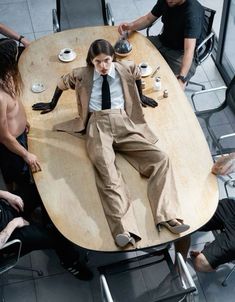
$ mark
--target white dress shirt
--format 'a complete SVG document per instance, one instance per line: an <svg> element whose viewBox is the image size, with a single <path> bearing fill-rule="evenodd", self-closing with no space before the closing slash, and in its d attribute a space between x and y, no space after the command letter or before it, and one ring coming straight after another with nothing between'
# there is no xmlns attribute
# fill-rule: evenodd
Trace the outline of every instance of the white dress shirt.
<svg viewBox="0 0 235 302"><path fill-rule="evenodd" d="M114 63L112 63L107 78L110 87L111 105L111 109L124 109L124 98L121 81L119 75L115 69L115 67ZM102 99L101 101L102 96L101 93L102 89L103 77L94 69L93 81L93 85L89 104L89 112L99 111L102 110Z"/></svg>

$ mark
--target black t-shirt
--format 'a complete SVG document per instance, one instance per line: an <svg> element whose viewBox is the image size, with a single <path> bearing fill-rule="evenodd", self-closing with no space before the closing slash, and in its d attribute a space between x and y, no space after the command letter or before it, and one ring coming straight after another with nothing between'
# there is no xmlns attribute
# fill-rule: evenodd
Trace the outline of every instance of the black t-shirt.
<svg viewBox="0 0 235 302"><path fill-rule="evenodd" d="M182 4L178 6L172 7L168 7L166 0L158 0L157 4L152 9L151 13L158 18L162 16L163 27L163 31L160 35L160 39L163 44L168 47L174 49L184 49L184 38L197 38L197 45L201 43L202 37L202 32L204 17L204 9L202 5L196 0L187 0Z"/></svg>

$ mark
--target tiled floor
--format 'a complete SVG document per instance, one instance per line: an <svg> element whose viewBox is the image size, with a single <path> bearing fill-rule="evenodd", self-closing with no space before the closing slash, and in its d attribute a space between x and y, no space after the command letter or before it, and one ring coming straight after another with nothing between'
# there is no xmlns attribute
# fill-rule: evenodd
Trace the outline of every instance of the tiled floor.
<svg viewBox="0 0 235 302"><path fill-rule="evenodd" d="M119 254L90 253L89 258L89 264L94 271L95 277L92 281L88 282L80 281L75 279L60 266L58 259L53 251L36 251L27 256L23 257L20 262L30 267L39 268L44 271L44 277L39 277L34 273L17 271L13 269L4 278L4 286L1 286L6 301L29 302L76 302L90 301L97 302L101 301L98 274L96 267L101 264L109 263L121 258L131 257L136 255L136 253L129 254L125 253ZM55 0L0 0L0 21L10 26L31 40L37 39L45 35L52 33L52 25L51 10L55 5ZM200 273L196 274L192 267L190 260L188 265L198 288L198 295L194 296L198 302L224 301L229 302L235 301L235 288L233 285L235 281L235 273L231 278L227 288L222 287L220 283L231 267L231 264L224 265L215 273L210 273L206 274ZM110 0L116 23L131 20L149 11L156 2L152 0ZM156 271L144 271L130 273L129 282L123 285L120 279L115 285L120 293L122 302L129 301L149 301L144 295L146 289L145 274L160 274ZM212 59L208 59L202 66L198 68L194 80L205 83L206 87L215 87L223 84L223 81L214 64ZM235 120L234 116L231 112L227 112L222 116L213 121L219 134L224 130L229 131L235 130ZM209 241L213 239L212 234L208 233L197 233L192 236L192 249L202 249L205 242ZM217 10L215 30L219 33L219 22L222 10L221 5L221 0L212 1L206 0L201 0L202 4L209 6ZM203 101L201 106L209 106L218 104L223 99L223 95L218 94L210 96ZM190 96L197 88L193 86L188 86L186 93L190 102ZM131 289L132 297L126 296L126 289ZM231 194L235 195L235 190L231 188ZM224 192L221 188L221 195L224 196ZM218 181L222 184L224 179Z"/></svg>

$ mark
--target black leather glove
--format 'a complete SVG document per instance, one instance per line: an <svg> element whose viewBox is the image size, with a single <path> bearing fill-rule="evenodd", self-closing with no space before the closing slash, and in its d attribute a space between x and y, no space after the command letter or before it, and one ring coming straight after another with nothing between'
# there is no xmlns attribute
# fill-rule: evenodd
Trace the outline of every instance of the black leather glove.
<svg viewBox="0 0 235 302"><path fill-rule="evenodd" d="M143 107L149 106L154 108L154 107L158 106L158 104L155 100L144 95L142 95L140 99L141 99L141 103Z"/></svg>
<svg viewBox="0 0 235 302"><path fill-rule="evenodd" d="M61 90L57 87L55 91L51 102L47 103L42 102L38 103L32 105L32 109L35 110L41 110L41 114L45 114L53 110L56 106L61 95L63 91Z"/></svg>
<svg viewBox="0 0 235 302"><path fill-rule="evenodd" d="M158 106L158 103L154 100L144 95L143 96L141 84L141 79L135 81L136 83L136 84L139 94L142 106L145 107L149 106L154 108L154 107Z"/></svg>

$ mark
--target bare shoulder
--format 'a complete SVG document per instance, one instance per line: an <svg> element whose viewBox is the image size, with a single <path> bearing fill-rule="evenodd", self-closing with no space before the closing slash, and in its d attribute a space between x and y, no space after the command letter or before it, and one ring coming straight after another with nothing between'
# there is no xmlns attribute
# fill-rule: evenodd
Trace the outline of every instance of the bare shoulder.
<svg viewBox="0 0 235 302"><path fill-rule="evenodd" d="M6 107L6 102L4 100L4 93L0 88L0 108L3 108L5 104Z"/></svg>
<svg viewBox="0 0 235 302"><path fill-rule="evenodd" d="M0 106L2 110L3 110L3 109L8 107L9 99L13 99L11 97L2 90L0 88Z"/></svg>

